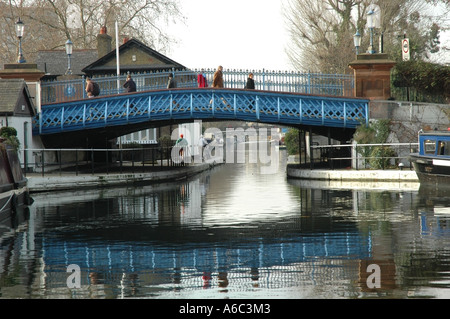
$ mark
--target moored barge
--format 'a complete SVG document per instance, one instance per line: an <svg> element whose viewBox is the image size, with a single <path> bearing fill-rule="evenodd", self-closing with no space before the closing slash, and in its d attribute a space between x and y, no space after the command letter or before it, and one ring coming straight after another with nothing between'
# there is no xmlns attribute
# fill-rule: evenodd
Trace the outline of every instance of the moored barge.
<svg viewBox="0 0 450 319"><path fill-rule="evenodd" d="M22 171L17 153L11 146L5 143L0 138L0 222L11 217L11 213L16 213L21 206L30 204L31 200L27 184L27 180Z"/></svg>
<svg viewBox="0 0 450 319"><path fill-rule="evenodd" d="M421 184L438 186L443 188L450 187L450 131L432 131L424 132L420 131L418 137L419 149L418 153L411 154L410 158L419 180Z"/></svg>

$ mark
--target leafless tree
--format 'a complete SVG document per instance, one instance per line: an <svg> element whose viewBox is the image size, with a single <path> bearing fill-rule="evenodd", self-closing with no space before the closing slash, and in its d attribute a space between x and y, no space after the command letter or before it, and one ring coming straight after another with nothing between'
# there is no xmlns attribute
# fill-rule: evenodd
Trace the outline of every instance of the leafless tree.
<svg viewBox="0 0 450 319"><path fill-rule="evenodd" d="M37 50L63 48L67 39L71 39L76 49L96 49L96 37L102 27L106 26L110 35L115 39L115 24L117 20L121 37L136 37L153 48L164 53L175 39L165 32L165 26L170 22L182 22L182 17L177 0L135 0L131 1L119 0L93 1L93 0L0 0L0 22L1 26L0 53L0 64L12 62L17 50L17 40L14 33L14 24L19 17L26 25L26 34L23 40L23 46L28 58L32 60L34 55Z"/></svg>
<svg viewBox="0 0 450 319"><path fill-rule="evenodd" d="M376 43L378 43L378 36L383 35L384 52L389 53L394 58L400 55L400 38L406 33L415 38L416 48L416 54L423 56L438 48L439 26L424 14L431 3L421 0L289 0L284 9L285 16L291 39L290 44L286 50L292 65L298 70L336 73L349 72L348 63L355 59L355 50L353 42L353 36L358 30L362 37L362 43L360 52L364 52L369 43L368 30L366 26L368 8L373 2L380 7L380 26L376 31ZM436 3L448 0L435 0Z"/></svg>

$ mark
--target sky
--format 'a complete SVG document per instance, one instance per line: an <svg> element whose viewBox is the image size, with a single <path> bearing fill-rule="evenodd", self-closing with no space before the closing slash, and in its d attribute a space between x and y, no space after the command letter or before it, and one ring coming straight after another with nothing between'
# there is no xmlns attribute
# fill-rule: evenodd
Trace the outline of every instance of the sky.
<svg viewBox="0 0 450 319"><path fill-rule="evenodd" d="M180 23L170 26L169 32L179 43L171 46L171 50L168 55L174 60L190 68L209 68L216 69L220 64L226 69L265 70L293 70L285 53L287 37L287 31L282 13L282 3L287 0L183 0L179 2L182 14L186 17L186 24Z"/></svg>
<svg viewBox="0 0 450 319"><path fill-rule="evenodd" d="M294 71L285 52L289 38L287 26L282 11L283 6L288 0L179 0L180 12L186 17L186 24L180 23L169 25L169 34L179 42L173 45L167 55L174 60L189 68L206 68L215 69L221 64L225 69L264 70ZM442 52L433 56L433 62L450 63L450 54ZM450 32L440 35L443 46L450 46ZM401 50L401 42L398 49Z"/></svg>

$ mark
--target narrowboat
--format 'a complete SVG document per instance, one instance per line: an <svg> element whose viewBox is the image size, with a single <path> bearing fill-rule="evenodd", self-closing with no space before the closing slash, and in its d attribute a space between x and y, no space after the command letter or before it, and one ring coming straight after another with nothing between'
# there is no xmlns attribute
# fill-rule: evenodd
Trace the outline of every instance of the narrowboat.
<svg viewBox="0 0 450 319"><path fill-rule="evenodd" d="M16 213L20 208L22 206L32 204L27 185L27 180L22 171L17 153L11 146L5 143L0 138L0 222L10 218L12 214Z"/></svg>
<svg viewBox="0 0 450 319"><path fill-rule="evenodd" d="M430 131L426 132L420 131L418 137L419 149L418 153L411 154L410 158L419 180L421 184L438 186L443 188L450 187L450 131Z"/></svg>

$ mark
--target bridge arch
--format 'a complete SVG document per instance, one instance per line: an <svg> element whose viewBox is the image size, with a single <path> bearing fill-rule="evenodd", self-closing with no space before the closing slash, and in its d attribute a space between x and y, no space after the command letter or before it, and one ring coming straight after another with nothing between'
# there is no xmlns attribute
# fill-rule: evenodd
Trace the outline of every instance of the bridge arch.
<svg viewBox="0 0 450 319"><path fill-rule="evenodd" d="M84 136L114 138L141 129L199 120L212 121L235 120L256 122L296 127L306 126L315 128L320 131L328 128L345 129L353 129L362 124L368 124L368 99L327 96L318 96L296 93L237 89L189 88L187 89L156 90L105 96L81 100L43 105L40 113L34 121L33 134L38 135L47 140L63 140L70 145L65 137L80 138Z"/></svg>

